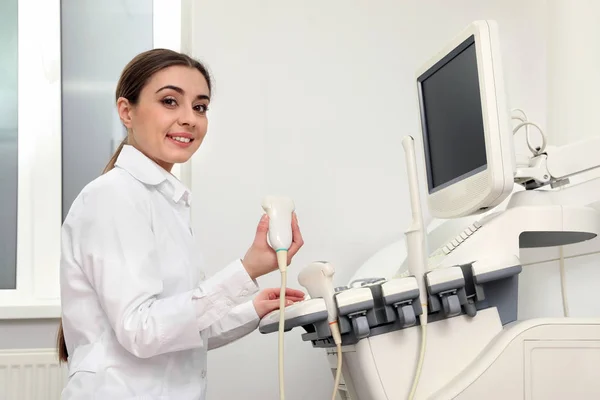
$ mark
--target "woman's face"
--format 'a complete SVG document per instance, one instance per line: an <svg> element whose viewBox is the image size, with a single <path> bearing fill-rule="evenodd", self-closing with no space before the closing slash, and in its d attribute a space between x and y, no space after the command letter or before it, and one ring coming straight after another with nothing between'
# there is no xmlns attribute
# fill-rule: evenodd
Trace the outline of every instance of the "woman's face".
<svg viewBox="0 0 600 400"><path fill-rule="evenodd" d="M117 104L120 117L124 124L129 129L129 138L128 142L169 172L174 163L182 163L187 161L198 149L206 135L208 123L206 113L210 99L209 89L205 78L197 69L184 66L171 66L158 72L153 76L142 90L136 105L131 105L127 99L119 98Z"/></svg>

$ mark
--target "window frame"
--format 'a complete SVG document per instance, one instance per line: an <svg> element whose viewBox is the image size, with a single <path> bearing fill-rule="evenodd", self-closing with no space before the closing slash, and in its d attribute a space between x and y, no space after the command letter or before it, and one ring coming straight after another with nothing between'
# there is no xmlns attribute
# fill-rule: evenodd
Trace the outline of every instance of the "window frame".
<svg viewBox="0 0 600 400"><path fill-rule="evenodd" d="M60 29L60 0L18 0L18 185L16 290L0 290L0 318L43 318L58 316L60 308L58 273L60 252L61 198L61 76Z"/></svg>

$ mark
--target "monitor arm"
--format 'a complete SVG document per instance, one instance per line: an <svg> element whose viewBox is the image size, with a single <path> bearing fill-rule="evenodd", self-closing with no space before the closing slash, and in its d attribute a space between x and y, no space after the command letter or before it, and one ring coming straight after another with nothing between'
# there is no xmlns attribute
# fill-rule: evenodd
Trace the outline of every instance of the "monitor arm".
<svg viewBox="0 0 600 400"><path fill-rule="evenodd" d="M544 186L549 185L553 188L559 187L570 183L570 178L575 176L595 169L600 167L600 163L598 161L597 152L600 147L600 137L598 137L556 147L550 147L540 154L532 157L524 157L517 160L517 164L515 172L515 182L523 186L527 189L535 189Z"/></svg>

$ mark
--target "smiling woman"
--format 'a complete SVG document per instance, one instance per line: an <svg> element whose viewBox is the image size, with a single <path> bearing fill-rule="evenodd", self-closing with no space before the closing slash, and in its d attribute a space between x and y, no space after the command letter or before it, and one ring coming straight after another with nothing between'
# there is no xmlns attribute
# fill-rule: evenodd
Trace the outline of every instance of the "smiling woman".
<svg viewBox="0 0 600 400"><path fill-rule="evenodd" d="M258 291L256 278L278 269L277 255L267 242L268 218L263 216L258 225L252 244L242 259L238 257L212 277L205 279L201 257L191 228L190 209L190 190L170 172L174 164L186 162L201 145L208 128L207 111L211 93L211 80L203 65L184 54L164 49L155 49L140 54L127 64L117 85L116 100L120 120L127 130L127 136L106 167L105 173L88 184L75 199L63 224L60 269L62 319L57 343L61 361L69 361L69 378L61 399L88 398L91 394L103 398L143 397L162 398L206 398L206 351L235 341L256 329L260 318L279 306L279 288L265 289L251 301L247 298ZM289 262L302 245L302 237L295 218L292 223L293 243L288 252ZM289 289L284 293L288 305L303 298L303 292Z"/></svg>
<svg viewBox="0 0 600 400"><path fill-rule="evenodd" d="M116 103L120 120L127 131L127 136L107 165L104 174L85 186L73 203L64 222L61 237L60 277L62 317L57 344L61 361L69 361L69 378L61 399L88 398L92 393L99 398L147 397L159 398L206 398L206 351L225 345L248 334L257 328L259 319L279 306L279 288L265 289L251 301L247 298L258 291L256 278L278 269L276 252L267 243L268 218L263 217L259 223L252 244L243 258L237 257L212 277L204 278L201 253L196 245L190 217L191 191L170 172L174 164L186 162L199 148L207 132L207 111L211 94L211 80L203 65L184 54L164 49L154 49L138 55L124 68L116 90ZM288 252L289 262L302 245L301 235L295 218L292 224L294 242ZM289 289L285 294L288 305L303 298L302 292Z"/></svg>
<svg viewBox="0 0 600 400"><path fill-rule="evenodd" d="M160 168L152 169L152 162L166 172L170 172L174 164L186 162L199 147L207 131L206 111L210 97L211 79L205 67L187 55L166 49L154 49L137 55L125 67L118 82L115 95L119 117L127 130L127 135L107 164L103 172L104 176L88 184L74 202L64 222L61 264L61 291L62 315L68 319L60 323L57 338L57 348L60 360L66 362L74 349L69 349L65 327L70 328L71 340L79 340L83 332L76 327L87 319L80 312L80 302L87 297L78 286L81 278L90 279L97 285L103 284L92 280L104 272L104 278L116 278L111 273L135 273L139 271L97 271L90 264L83 277L79 276L83 267L78 260L85 255L100 258L99 263L106 254L102 252L116 252L115 248L107 249L98 244L95 248L81 248L80 240L85 240L78 228L96 229L95 218L110 220L114 216L107 213L106 202L95 208L93 200L98 200L97 190L108 193L114 189L124 193L133 182L125 181L117 175L111 173L117 166L142 184L157 185L167 180L173 195L184 195L185 188L171 175L162 175ZM108 299L102 298L104 287L91 286L93 299L99 294L104 307L117 307L117 303L105 303ZM96 232L102 235L116 235L114 239L119 240L118 224ZM122 264L119 268L129 268L127 259L118 260L118 254L109 256ZM119 279L120 283L136 285L133 281ZM120 293L122 300L127 299L124 290L113 293ZM129 221L136 230L134 216ZM141 276L128 276L132 279L145 278ZM84 233L89 238L94 231ZM187 143L180 142L184 135ZM135 197L136 193L132 192L128 195ZM132 294L138 295L133 287Z"/></svg>

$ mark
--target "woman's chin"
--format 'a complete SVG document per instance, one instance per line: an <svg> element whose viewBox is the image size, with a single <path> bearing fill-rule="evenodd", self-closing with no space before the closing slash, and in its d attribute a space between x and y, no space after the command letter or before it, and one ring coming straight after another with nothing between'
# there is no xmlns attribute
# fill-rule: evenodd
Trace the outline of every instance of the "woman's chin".
<svg viewBox="0 0 600 400"><path fill-rule="evenodd" d="M181 164L186 162L191 158L192 154L193 153L189 152L186 154L182 154L183 152L178 153L180 154L173 154L172 151L167 159L169 163L176 164Z"/></svg>
<svg viewBox="0 0 600 400"><path fill-rule="evenodd" d="M180 146L175 147L171 145L164 151L165 157L165 161L172 163L183 163L187 162L196 151L198 147L195 143L191 143L188 147L178 147Z"/></svg>

